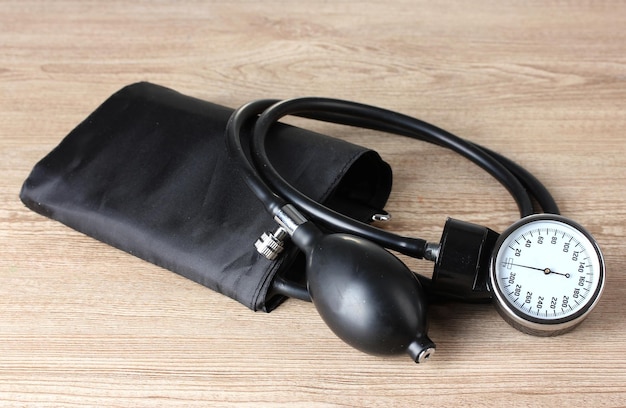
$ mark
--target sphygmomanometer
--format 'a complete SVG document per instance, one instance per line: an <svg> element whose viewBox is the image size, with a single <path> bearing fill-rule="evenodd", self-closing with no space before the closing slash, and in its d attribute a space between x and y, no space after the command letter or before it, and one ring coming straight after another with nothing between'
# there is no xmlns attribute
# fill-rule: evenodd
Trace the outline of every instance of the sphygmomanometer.
<svg viewBox="0 0 626 408"><path fill-rule="evenodd" d="M427 360L435 350L426 325L427 304L441 301L493 302L506 321L523 332L544 336L566 332L582 321L597 304L605 281L604 262L596 241L579 225L559 215L559 209L547 189L525 169L500 154L460 138L428 123L391 111L347 101L319 98L253 101L236 110L187 96L152 83L135 83L116 92L65 137L57 146L36 164L21 188L20 198L31 209L108 244L177 273L236 300L253 310L271 311L287 297L311 300L325 322L340 338L361 351L381 355L408 353L417 363ZM391 188L391 168L376 152L341 140L277 122L288 114L410 137L453 150L487 171L507 189L518 205L521 218L500 235L486 227L450 218L446 221L438 243L397 235L371 224L389 217L383 208ZM435 262L431 278L413 273L392 252Z"/></svg>

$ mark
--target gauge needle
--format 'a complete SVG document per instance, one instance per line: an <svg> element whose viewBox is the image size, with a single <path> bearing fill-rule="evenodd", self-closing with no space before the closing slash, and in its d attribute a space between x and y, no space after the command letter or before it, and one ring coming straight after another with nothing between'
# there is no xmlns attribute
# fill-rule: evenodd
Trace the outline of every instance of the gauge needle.
<svg viewBox="0 0 626 408"><path fill-rule="evenodd" d="M571 274L567 273L565 274L554 271L549 268L540 268L523 265L515 264L512 265L524 268L536 270L541 271L546 275L553 274L564 276L564 277L569 278Z"/></svg>

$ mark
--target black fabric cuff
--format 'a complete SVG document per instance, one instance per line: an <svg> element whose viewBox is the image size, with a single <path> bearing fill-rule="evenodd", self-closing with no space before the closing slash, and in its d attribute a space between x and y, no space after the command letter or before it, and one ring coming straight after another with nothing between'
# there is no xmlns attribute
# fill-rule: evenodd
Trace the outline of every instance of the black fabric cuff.
<svg viewBox="0 0 626 408"><path fill-rule="evenodd" d="M124 88L113 95L63 139L59 145L36 165L23 185L20 197L26 206L37 212L138 257L168 269L237 300L252 310L270 311L280 303L280 298L268 298L273 278L289 269L292 279L302 278L305 270L294 260L298 252L291 248L277 261L268 261L257 253L253 245L262 232L274 229L276 225L239 176L236 164L229 159L224 138L224 131L232 109L183 95L170 89L148 83L137 83ZM268 151L274 165L289 182L308 196L352 217L365 221L384 206L390 192L392 179L391 169L376 152L333 138L286 125L277 125L271 131L268 140Z"/></svg>

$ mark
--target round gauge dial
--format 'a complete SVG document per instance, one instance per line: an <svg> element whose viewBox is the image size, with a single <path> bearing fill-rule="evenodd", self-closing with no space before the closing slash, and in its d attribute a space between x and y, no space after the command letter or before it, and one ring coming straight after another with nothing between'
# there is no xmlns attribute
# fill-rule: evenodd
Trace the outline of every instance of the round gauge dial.
<svg viewBox="0 0 626 408"><path fill-rule="evenodd" d="M579 225L564 217L551 214L540 214L523 218L508 229L499 237L494 250L490 267L490 281L496 307L502 316L516 328L527 333L545 336L556 335L570 330L582 321L597 303L601 294L605 279L604 260L598 245L591 235Z"/></svg>

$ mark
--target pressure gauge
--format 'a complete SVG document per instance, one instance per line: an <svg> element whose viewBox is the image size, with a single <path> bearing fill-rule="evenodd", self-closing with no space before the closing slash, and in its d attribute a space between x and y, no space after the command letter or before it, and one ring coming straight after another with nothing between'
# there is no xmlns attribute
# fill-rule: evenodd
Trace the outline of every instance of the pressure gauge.
<svg viewBox="0 0 626 408"><path fill-rule="evenodd" d="M564 217L551 214L540 214L525 217L506 230L498 239L491 259L490 270L490 283L496 307L505 320L514 327L526 333L542 336L552 336L569 331L581 322L597 304L603 289L605 278L605 267L602 254L594 238L579 225Z"/></svg>

